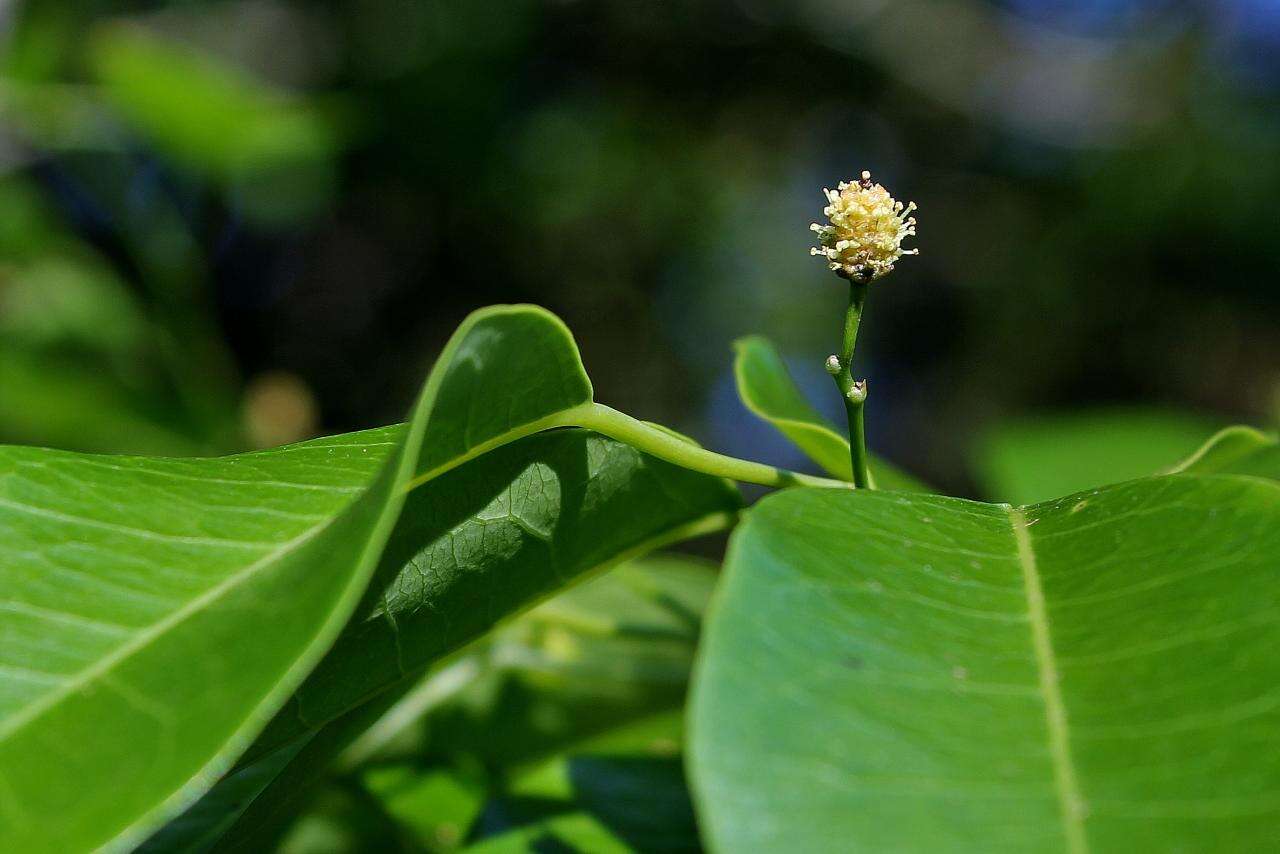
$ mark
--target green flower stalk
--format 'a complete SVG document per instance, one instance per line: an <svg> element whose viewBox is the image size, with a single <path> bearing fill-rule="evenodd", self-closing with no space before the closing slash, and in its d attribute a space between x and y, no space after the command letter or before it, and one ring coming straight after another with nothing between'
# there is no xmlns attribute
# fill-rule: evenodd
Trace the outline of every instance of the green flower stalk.
<svg viewBox="0 0 1280 854"><path fill-rule="evenodd" d="M815 223L810 227L818 236L819 245L810 250L811 255L823 257L831 271L849 281L850 293L840 354L828 357L826 368L833 377L846 407L854 485L860 489L872 486L868 468L863 411L868 389L866 380L854 380L851 369L856 342L869 284L889 274L902 256L918 254L918 249L902 249L902 240L916 234L916 220L909 215L917 208L914 202L904 205L893 198L883 186L872 181L870 172L864 170L858 182L840 182L836 191L823 188L828 203L823 212L830 222L826 225Z"/></svg>

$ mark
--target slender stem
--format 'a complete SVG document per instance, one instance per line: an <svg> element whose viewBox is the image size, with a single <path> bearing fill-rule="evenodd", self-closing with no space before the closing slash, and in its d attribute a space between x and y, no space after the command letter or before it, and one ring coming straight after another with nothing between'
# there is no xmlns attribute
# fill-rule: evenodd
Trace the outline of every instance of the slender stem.
<svg viewBox="0 0 1280 854"><path fill-rule="evenodd" d="M846 409L850 446L850 453L854 485L858 488L871 488L868 466L863 412L867 390L865 381L854 381L852 373L852 364L858 332L868 289L868 283L851 279L849 303L845 318L842 346L838 359L838 369L832 374Z"/></svg>
<svg viewBox="0 0 1280 854"><path fill-rule="evenodd" d="M628 444L655 457L691 470L739 481L779 488L798 485L847 489L847 482L793 472L708 451L672 433L633 418L604 405L589 402L523 425L479 444L462 454L435 468L419 474L406 484L405 490L409 491L487 452L529 435L551 429L573 427L589 429Z"/></svg>
<svg viewBox="0 0 1280 854"><path fill-rule="evenodd" d="M851 382L851 366L864 305L868 289L867 283L855 280L850 280L850 289L849 304L846 313L840 358L844 376L849 377Z"/></svg>
<svg viewBox="0 0 1280 854"><path fill-rule="evenodd" d="M585 416L575 419L576 425L596 431L664 460L686 468L739 481L774 487L782 487L798 485L847 488L847 484L841 481L793 472L756 462L738 459L706 450L674 434L650 425L601 404L593 404Z"/></svg>

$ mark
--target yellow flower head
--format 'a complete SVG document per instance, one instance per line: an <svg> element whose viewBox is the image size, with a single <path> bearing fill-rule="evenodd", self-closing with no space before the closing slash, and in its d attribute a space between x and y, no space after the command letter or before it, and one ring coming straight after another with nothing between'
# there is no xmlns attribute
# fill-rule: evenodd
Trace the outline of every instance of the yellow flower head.
<svg viewBox="0 0 1280 854"><path fill-rule="evenodd" d="M819 246L810 249L811 255L824 257L832 271L845 278L866 282L879 278L891 272L897 260L904 255L918 254L918 249L903 250L901 246L903 239L916 234L916 220L908 215L917 208L913 201L905 206L894 199L882 185L872 182L870 172L864 170L858 182L839 182L838 191L822 190L830 203L823 209L830 225L811 224L811 230L817 233Z"/></svg>

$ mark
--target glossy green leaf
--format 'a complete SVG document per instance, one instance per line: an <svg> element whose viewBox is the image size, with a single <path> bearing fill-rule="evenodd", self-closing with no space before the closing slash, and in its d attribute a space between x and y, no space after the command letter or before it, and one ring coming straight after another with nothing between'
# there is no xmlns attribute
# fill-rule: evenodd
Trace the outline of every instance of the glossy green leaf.
<svg viewBox="0 0 1280 854"><path fill-rule="evenodd" d="M763 336L749 336L735 342L734 371L740 398L749 411L770 423L833 477L848 481L853 478L848 437L817 412L796 386L775 346ZM886 490L924 492L930 491L917 480L887 463L873 458L871 465L872 480L877 488Z"/></svg>
<svg viewBox="0 0 1280 854"><path fill-rule="evenodd" d="M762 464L726 457L706 450L672 430L640 421L594 401L592 389L570 331L552 314L535 306L494 306L473 313L456 332L432 375L438 381L431 393L440 399L424 438L416 486L497 447L537 432L562 427L583 427L627 443L683 467L769 486L810 485L845 487L840 482L780 470Z"/></svg>
<svg viewBox="0 0 1280 854"><path fill-rule="evenodd" d="M1280 441L1274 433L1265 433L1246 426L1235 426L1226 428L1213 436L1189 458L1173 468L1171 472L1195 474L1238 474L1280 479Z"/></svg>
<svg viewBox="0 0 1280 854"><path fill-rule="evenodd" d="M1175 475L1112 486L1019 510L949 498L793 489L764 499L734 535L724 577L704 635L691 712L692 775L705 837L717 851L1084 851L1265 850L1274 845L1280 790L1280 705L1275 698L1280 617L1275 557L1280 553L1280 486L1261 478Z"/></svg>
<svg viewBox="0 0 1280 854"><path fill-rule="evenodd" d="M564 418L564 413L590 406L593 391L570 331L550 312L531 306L497 306L475 312L459 327L437 364L435 396L439 403L423 437L419 466L423 481L513 440L552 427L570 426L572 421Z"/></svg>
<svg viewBox="0 0 1280 854"><path fill-rule="evenodd" d="M297 783L265 789L270 780L257 766L276 767L281 752L302 751L287 759L292 777L304 776L295 767L320 768L361 731L340 722L450 653L485 633L499 620L584 577L663 544L731 524L741 500L727 483L655 460L619 443L578 429L531 436L472 461L411 493L363 606L317 669L252 747L238 769L206 796L215 806L200 802L165 834L169 851L181 841L255 833L284 808L268 801L297 802ZM702 599L710 593L709 572L684 582L693 591L673 593L671 581L656 590L663 598L649 609L671 614L673 638L662 644L652 638L658 618L644 610L642 596L633 592L613 618L636 621L649 659L626 655L628 642L593 637L591 671L576 682L591 689L576 718L557 717L565 727L537 734L516 713L531 696L516 688L504 713L513 717L478 731L469 726L449 740L458 748L469 743L489 757L543 756L554 738L579 737L632 715L678 704L682 698ZM572 628L585 620L597 634L607 633L598 599L626 591L618 584L644 585L649 576L624 568L619 580L597 592L592 584L567 601L553 600L498 636L502 655L511 655L519 636L560 620ZM659 667L665 692L655 697L657 673L649 675L645 694L622 689L636 683L631 667ZM570 642L564 631L547 630L550 644ZM613 696L600 695L601 679L620 685ZM247 810L253 801L254 812L238 824L226 817Z"/></svg>
<svg viewBox="0 0 1280 854"><path fill-rule="evenodd" d="M575 429L536 435L477 459L410 494L401 523L392 537L359 619L350 626L328 656L262 738L260 747L272 747L340 714L486 632L501 619L592 573L675 540L729 527L741 500L728 483L660 462L618 442Z"/></svg>
<svg viewBox="0 0 1280 854"><path fill-rule="evenodd" d="M974 453L974 469L985 498L1022 505L1108 484L1143 477L1165 470L1200 446L1217 427L1211 420L1190 415L1147 409L1107 409L1078 413L1040 416L1002 422L985 435Z"/></svg>
<svg viewBox="0 0 1280 854"><path fill-rule="evenodd" d="M455 467L549 424L523 420L561 411L589 390L572 341L551 314L532 308L502 307L473 314L449 343L431 375L412 423L239 457L197 460L94 457L28 448L0 448L0 733L0 850L61 850L133 844L208 789L313 668L360 600L410 486L418 486L379 580L333 662L322 668L271 729L302 735L356 707L395 680L590 568L617 559L612 544L642 549L711 523L724 525L738 501L726 482L654 462L627 447L576 430L530 440L548 459L505 448L463 475ZM580 514L617 531L616 539L584 536L561 544L556 535ZM660 433L660 442L681 452L695 447Z"/></svg>
<svg viewBox="0 0 1280 854"><path fill-rule="evenodd" d="M89 456L27 448L0 448L0 710L0 850L81 850L106 845L125 847L194 798L242 751L325 651L359 600L398 511L414 457L393 451L404 428L390 428L225 459L191 461Z"/></svg>
<svg viewBox="0 0 1280 854"><path fill-rule="evenodd" d="M421 471L357 615L322 663L249 750L235 777L254 776L252 766L314 734L491 628L498 621L590 573L662 544L732 524L741 501L736 490L726 481L673 466L613 440L573 428L527 435L578 406L591 391L571 338L556 318L541 309L515 306L490 308L473 314L452 337L433 370L423 399L433 402L423 428ZM181 822L186 836L207 834L193 816ZM235 801L235 795L214 791L214 801ZM222 821L216 812L197 807L207 820ZM293 763L314 760L311 749ZM240 783L229 777L225 787L233 791Z"/></svg>

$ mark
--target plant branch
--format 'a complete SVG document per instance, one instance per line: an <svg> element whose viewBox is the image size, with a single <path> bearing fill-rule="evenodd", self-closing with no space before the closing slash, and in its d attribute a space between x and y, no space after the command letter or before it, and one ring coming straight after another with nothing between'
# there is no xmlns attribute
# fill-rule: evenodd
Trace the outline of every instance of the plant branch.
<svg viewBox="0 0 1280 854"><path fill-rule="evenodd" d="M871 488L866 447L863 410L867 394L867 386L865 380L854 381L851 368L860 324L868 288L867 282L851 278L849 304L846 312L842 344L840 354L828 360L828 370L832 375L845 406L848 424L851 462L854 485L858 488Z"/></svg>

